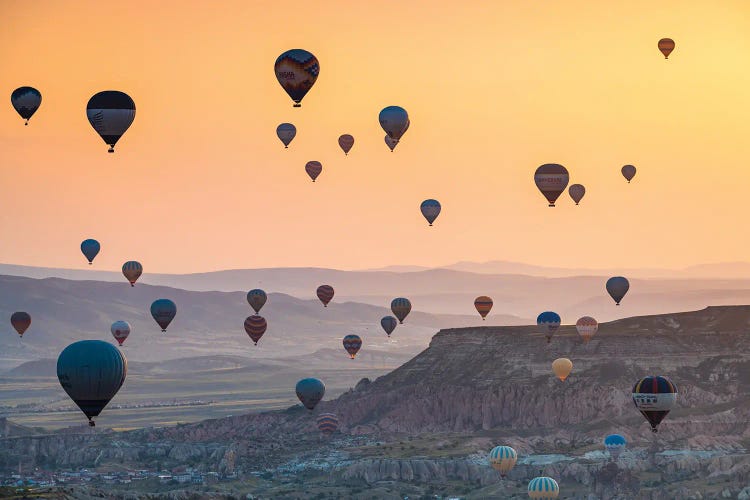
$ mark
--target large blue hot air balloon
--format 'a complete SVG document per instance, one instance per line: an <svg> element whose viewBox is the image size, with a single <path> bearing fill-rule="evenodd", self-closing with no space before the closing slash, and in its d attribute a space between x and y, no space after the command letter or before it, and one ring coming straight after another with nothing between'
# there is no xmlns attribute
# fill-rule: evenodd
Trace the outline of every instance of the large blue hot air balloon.
<svg viewBox="0 0 750 500"><path fill-rule="evenodd" d="M73 343L66 347L58 357L57 366L57 374L61 385L65 391L87 417L91 426L95 425L93 420L116 394L124 382L127 371L127 362L121 351L110 343L98 340L86 340Z"/></svg>
<svg viewBox="0 0 750 500"><path fill-rule="evenodd" d="M428 199L421 202L420 209L422 214L431 227L441 211L441 205L438 200L432 199Z"/></svg>
<svg viewBox="0 0 750 500"><path fill-rule="evenodd" d="M172 301L168 299L158 299L153 302L150 309L153 318L162 329L162 332L166 332L166 329L176 315L176 304Z"/></svg>
<svg viewBox="0 0 750 500"><path fill-rule="evenodd" d="M629 282L626 278L619 276L609 278L606 283L606 289L607 291L619 307L621 301L629 289Z"/></svg>
<svg viewBox="0 0 750 500"><path fill-rule="evenodd" d="M325 393L325 387L322 381L315 378L307 378L299 381L296 385L296 392L297 396L303 404L308 410L313 410L323 397Z"/></svg>
<svg viewBox="0 0 750 500"><path fill-rule="evenodd" d="M42 96L38 90L32 87L24 86L14 90L11 95L11 103L16 111L25 121L25 125L28 125L29 120L41 105Z"/></svg>
<svg viewBox="0 0 750 500"><path fill-rule="evenodd" d="M82 252L87 259L90 266L92 264L93 260L98 254L100 251L100 244L97 240L93 239L86 239L81 243L80 247Z"/></svg>
<svg viewBox="0 0 750 500"><path fill-rule="evenodd" d="M405 109L399 106L388 106L379 112L379 121L381 126L388 136L398 142L409 127L410 123L408 114Z"/></svg>
<svg viewBox="0 0 750 500"><path fill-rule="evenodd" d="M537 324L541 327L542 333L544 333L548 343L550 343L552 338L559 327L561 322L561 317L556 313L551 311L547 311L540 314L537 319Z"/></svg>
<svg viewBox="0 0 750 500"><path fill-rule="evenodd" d="M114 147L121 137L131 125L135 117L136 109L133 99L122 91L109 90L100 92L91 97L87 105L87 116L91 125L109 147L108 153L114 153Z"/></svg>
<svg viewBox="0 0 750 500"><path fill-rule="evenodd" d="M605 437L604 444L606 449L609 453L612 459L616 460L624 450L627 444L626 438L621 435L617 434L612 434Z"/></svg>

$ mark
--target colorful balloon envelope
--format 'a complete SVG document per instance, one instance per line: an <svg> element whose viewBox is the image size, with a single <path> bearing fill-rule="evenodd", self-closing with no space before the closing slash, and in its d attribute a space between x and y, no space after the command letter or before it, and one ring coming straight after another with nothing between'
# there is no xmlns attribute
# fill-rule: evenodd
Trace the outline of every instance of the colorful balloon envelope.
<svg viewBox="0 0 750 500"><path fill-rule="evenodd" d="M597 333L598 329L598 322L593 318L589 316L585 316L578 319L576 323L576 328L579 334L582 338L585 344Z"/></svg>
<svg viewBox="0 0 750 500"><path fill-rule="evenodd" d="M561 165L557 164L544 164L537 168L534 176L534 180L537 187L547 200L550 207L554 207L557 199L567 186L569 181L569 175L567 169Z"/></svg>
<svg viewBox="0 0 750 500"><path fill-rule="evenodd" d="M556 313L551 311L547 311L540 314L537 318L537 324L545 335L548 344L550 343L552 338L558 329L561 323L561 317Z"/></svg>
<svg viewBox="0 0 750 500"><path fill-rule="evenodd" d="M549 477L536 477L529 482L528 489L528 494L531 499L556 499L559 495L559 485L555 480Z"/></svg>
<svg viewBox="0 0 750 500"><path fill-rule="evenodd" d="M410 312L412 307L411 302L406 298L400 297L392 300L391 305L391 310L396 318L398 319L400 324L403 324L404 319L407 317Z"/></svg>
<svg viewBox="0 0 750 500"><path fill-rule="evenodd" d="M675 405L677 396L677 388L669 379L663 376L647 376L638 381L634 386L632 392L632 398L636 407L650 424L652 432L658 432L658 427L661 422Z"/></svg>
<svg viewBox="0 0 750 500"><path fill-rule="evenodd" d="M474 304L477 311L484 321L493 306L493 301L490 297L486 296L480 296L475 299Z"/></svg>
<svg viewBox="0 0 750 500"><path fill-rule="evenodd" d="M11 324L21 338L26 330L30 327L31 321L31 316L26 312L19 311L12 314L10 320Z"/></svg>
<svg viewBox="0 0 750 500"><path fill-rule="evenodd" d="M389 106L380 111L379 120L381 126L388 136L392 139L399 141L410 125L410 122L408 114L404 108L397 106Z"/></svg>
<svg viewBox="0 0 750 500"><path fill-rule="evenodd" d="M334 290L332 286L328 285L322 285L317 288L316 293L319 300L323 303L324 307L327 307L327 304L333 299L334 295Z"/></svg>
<svg viewBox="0 0 750 500"><path fill-rule="evenodd" d="M393 139L387 135L386 135L384 140L386 144L389 148L392 153L397 145L398 145L399 141L394 139Z"/></svg>
<svg viewBox="0 0 750 500"><path fill-rule="evenodd" d="M559 358L552 362L552 369L555 375L559 379L564 382L571 372L573 365L571 361L567 358Z"/></svg>
<svg viewBox="0 0 750 500"><path fill-rule="evenodd" d="M87 105L87 116L91 125L109 147L108 153L114 153L114 146L133 123L136 112L135 102L128 95L120 91L109 90L95 94L89 101Z"/></svg>
<svg viewBox="0 0 750 500"><path fill-rule="evenodd" d="M309 410L313 410L323 397L325 393L325 387L322 381L315 378L307 378L299 381L296 385L296 392L297 396L304 406Z"/></svg>
<svg viewBox="0 0 750 500"><path fill-rule="evenodd" d="M626 278L619 276L611 277L606 283L606 289L609 294L619 307L621 301L629 290L629 282Z"/></svg>
<svg viewBox="0 0 750 500"><path fill-rule="evenodd" d="M265 292L261 289L252 289L247 294L247 301L252 308L257 315L267 300L267 296Z"/></svg>
<svg viewBox="0 0 750 500"><path fill-rule="evenodd" d="M284 145L286 149L296 135L296 128L293 124L289 123L283 123L278 126L276 130L277 136L281 141Z"/></svg>
<svg viewBox="0 0 750 500"><path fill-rule="evenodd" d="M354 144L354 137L349 134L343 134L338 139L338 143L341 148L345 153L346 156L348 153L352 148Z"/></svg>
<svg viewBox="0 0 750 500"><path fill-rule="evenodd" d="M302 49L291 49L281 54L277 59L274 65L274 69L277 80L284 90L294 102L294 107L300 107L302 100L316 82L320 71L320 66L316 57L311 53Z"/></svg>
<svg viewBox="0 0 750 500"><path fill-rule="evenodd" d="M125 321L115 321L111 326L111 332L113 336L121 347L127 338L131 332L131 327L129 323Z"/></svg>
<svg viewBox="0 0 750 500"><path fill-rule="evenodd" d="M661 53L664 55L665 59L668 59L668 57L675 48L675 42L670 38L661 38L658 43L658 47Z"/></svg>
<svg viewBox="0 0 750 500"><path fill-rule="evenodd" d="M97 240L93 239L86 239L80 244L81 251L88 260L89 265L91 265L94 259L100 251L100 244Z"/></svg>
<svg viewBox="0 0 750 500"><path fill-rule="evenodd" d="M57 374L60 384L68 395L88 418L90 427L95 425L93 418L99 415L109 402L117 393L125 381L127 370L127 362L122 352L110 343L98 340L86 340L76 342L66 347L58 357L57 366Z"/></svg>
<svg viewBox="0 0 750 500"><path fill-rule="evenodd" d="M634 177L636 173L636 167L632 165L626 165L622 167L621 172L628 182L629 183Z"/></svg>
<svg viewBox="0 0 750 500"><path fill-rule="evenodd" d="M316 179L322 171L322 164L318 161L310 161L306 163L305 169L307 173L312 180L314 183Z"/></svg>
<svg viewBox="0 0 750 500"><path fill-rule="evenodd" d="M585 195L585 187L580 184L572 184L568 189L569 194L574 201L577 206L579 203Z"/></svg>
<svg viewBox="0 0 750 500"><path fill-rule="evenodd" d="M344 348L350 356L351 359L354 359L362 346L362 342L361 338L357 335L346 335L343 339L343 344Z"/></svg>
<svg viewBox="0 0 750 500"><path fill-rule="evenodd" d="M256 346L261 337L263 336L267 329L267 322L262 316L256 315L251 316L247 317L244 323L244 327L246 332Z"/></svg>
<svg viewBox="0 0 750 500"><path fill-rule="evenodd" d="M156 322L161 328L165 333L168 326L176 315L177 310L174 302L168 299L158 299L153 302L150 309L152 316Z"/></svg>
<svg viewBox="0 0 750 500"><path fill-rule="evenodd" d="M392 316L384 316L380 322L381 326L386 333L389 338L391 334L395 329L398 323L397 319Z"/></svg>
<svg viewBox="0 0 750 500"><path fill-rule="evenodd" d="M36 88L25 86L14 90L11 95L11 101L12 105L16 111L25 121L24 125L28 125L30 119L38 109L40 107L42 98L41 94Z"/></svg>
<svg viewBox="0 0 750 500"><path fill-rule="evenodd" d="M512 447L506 446L497 446L490 451L489 460L492 467L500 473L501 477L505 477L510 470L514 467L517 461L517 452Z"/></svg>
<svg viewBox="0 0 750 500"><path fill-rule="evenodd" d="M122 272L133 288L135 283L142 274L143 270L142 266L139 262L135 261L129 261L124 263L122 267Z"/></svg>
<svg viewBox="0 0 750 500"><path fill-rule="evenodd" d="M422 202L420 206L420 210L422 214L429 224L430 227L433 223L439 215L441 211L441 204L437 200L431 199L427 199Z"/></svg>
<svg viewBox="0 0 750 500"><path fill-rule="evenodd" d="M331 413L322 413L317 416L316 422L319 430L325 437L331 436L337 429L339 425L339 419L335 414Z"/></svg>
<svg viewBox="0 0 750 500"><path fill-rule="evenodd" d="M617 460L626 447L627 443L626 439L622 436L618 434L612 434L605 437L604 441L604 445L606 449L609 453L612 459Z"/></svg>

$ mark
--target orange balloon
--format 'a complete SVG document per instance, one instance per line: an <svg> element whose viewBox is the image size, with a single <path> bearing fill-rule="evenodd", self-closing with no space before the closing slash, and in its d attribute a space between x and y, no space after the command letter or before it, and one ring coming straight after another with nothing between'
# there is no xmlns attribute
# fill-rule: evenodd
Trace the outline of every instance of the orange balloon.
<svg viewBox="0 0 750 500"><path fill-rule="evenodd" d="M569 359L565 358L557 358L552 364L552 368L554 373L561 381L565 381L568 376L572 370L573 364Z"/></svg>

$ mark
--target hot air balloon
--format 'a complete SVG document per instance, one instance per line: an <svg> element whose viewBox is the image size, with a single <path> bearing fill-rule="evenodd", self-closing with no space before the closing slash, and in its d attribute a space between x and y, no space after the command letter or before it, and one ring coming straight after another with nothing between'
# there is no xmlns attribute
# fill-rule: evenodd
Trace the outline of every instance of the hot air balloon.
<svg viewBox="0 0 750 500"><path fill-rule="evenodd" d="M339 423L339 419L335 414L331 413L322 413L318 415L316 420L319 431L326 437L331 436L337 430Z"/></svg>
<svg viewBox="0 0 750 500"><path fill-rule="evenodd" d="M534 176L534 180L538 188L548 201L550 207L554 207L555 202L559 196L566 188L569 180L569 175L567 169L561 165L557 164L544 164L537 168Z"/></svg>
<svg viewBox="0 0 750 500"><path fill-rule="evenodd" d="M109 402L116 394L124 382L127 372L127 362L122 352L110 343L98 340L86 340L73 343L66 347L58 357L57 366L57 375L61 385L65 391L87 417L91 426L95 425L93 418L99 415Z"/></svg>
<svg viewBox="0 0 750 500"><path fill-rule="evenodd" d="M10 319L12 327L16 330L21 338L25 332L29 327L31 323L31 316L27 312L23 312L19 311L12 314Z"/></svg>
<svg viewBox="0 0 750 500"><path fill-rule="evenodd" d="M325 387L322 381L315 378L307 378L299 381L296 385L296 392L297 396L304 406L309 410L313 410L325 394Z"/></svg>
<svg viewBox="0 0 750 500"><path fill-rule="evenodd" d="M568 190L569 194L574 201L577 206L579 203L585 194L585 187L580 184L572 184Z"/></svg>
<svg viewBox="0 0 750 500"><path fill-rule="evenodd" d="M391 152L393 152L399 141L394 139L393 139L387 135L386 135L384 140L386 144L389 148Z"/></svg>
<svg viewBox="0 0 750 500"><path fill-rule="evenodd" d="M510 470L514 467L517 461L517 452L512 447L506 446L497 446L490 451L489 459L491 466L501 474L501 477L505 477Z"/></svg>
<svg viewBox="0 0 750 500"><path fill-rule="evenodd" d="M604 441L604 445L606 449L609 453L613 460L617 460L620 455L626 447L627 443L626 439L622 436L618 434L612 434L605 437Z"/></svg>
<svg viewBox="0 0 750 500"><path fill-rule="evenodd" d="M11 103L16 111L25 121L25 125L28 125L29 120L38 109L40 107L42 98L41 94L36 88L25 86L14 90L11 95Z"/></svg>
<svg viewBox="0 0 750 500"><path fill-rule="evenodd" d="M622 167L621 172L628 182L629 183L634 177L636 173L636 167L632 165L626 165Z"/></svg>
<svg viewBox="0 0 750 500"><path fill-rule="evenodd" d="M135 283L142 274L143 270L142 266L139 262L135 261L129 261L124 263L122 267L122 273L130 283L132 288Z"/></svg>
<svg viewBox="0 0 750 500"><path fill-rule="evenodd" d="M389 338L392 333L396 327L398 323L397 319L392 316L386 316L381 319L381 326L386 333Z"/></svg>
<svg viewBox="0 0 750 500"><path fill-rule="evenodd" d="M391 310L398 320L400 324L402 324L407 315L410 313L412 306L409 300L406 298L399 297L392 300L391 305Z"/></svg>
<svg viewBox="0 0 750 500"><path fill-rule="evenodd" d="M531 499L554 499L558 497L559 493L559 487L557 482L553 479L549 477L536 477L529 482L528 489L528 494Z"/></svg>
<svg viewBox="0 0 750 500"><path fill-rule="evenodd" d="M247 294L247 301L252 308L257 315L267 300L267 296L265 292L261 289L251 289Z"/></svg>
<svg viewBox="0 0 750 500"><path fill-rule="evenodd" d="M267 329L267 324L266 320L262 317L258 315L253 315L248 317L247 317L244 323L244 327L246 332L256 346L261 337L263 336Z"/></svg>
<svg viewBox="0 0 750 500"><path fill-rule="evenodd" d="M343 344L344 348L353 360L355 358L362 345L362 341L360 337L352 334L353 335L346 335L343 339Z"/></svg>
<svg viewBox="0 0 750 500"><path fill-rule="evenodd" d="M125 321L115 321L111 326L111 333L121 347L131 332L131 328L130 324Z"/></svg>
<svg viewBox="0 0 750 500"><path fill-rule="evenodd" d="M556 312L547 311L540 314L537 319L537 324L541 327L542 333L544 333L548 343L550 343L552 338L559 327L561 322L561 318Z"/></svg>
<svg viewBox="0 0 750 500"><path fill-rule="evenodd" d="M328 285L322 285L317 288L316 293L320 301L323 303L324 307L327 307L327 304L331 301L334 296L334 290L332 286Z"/></svg>
<svg viewBox="0 0 750 500"><path fill-rule="evenodd" d="M632 398L636 407L648 421L651 427L652 432L658 432L658 426L676 404L677 390L676 386L667 378L662 376L647 376L638 381L634 386L632 392Z"/></svg>
<svg viewBox="0 0 750 500"><path fill-rule="evenodd" d="M114 153L115 145L132 124L136 113L135 102L126 94L119 91L110 90L97 93L90 99L87 105L87 116L91 125L109 147L108 153Z"/></svg>
<svg viewBox="0 0 750 500"><path fill-rule="evenodd" d="M285 146L286 149L296 135L296 128L293 124L289 123L283 123L277 126L276 133L278 137Z"/></svg>
<svg viewBox="0 0 750 500"><path fill-rule="evenodd" d="M567 358L559 358L552 362L552 369L554 373L560 380L564 382L569 375L572 370L573 365L571 361Z"/></svg>
<svg viewBox="0 0 750 500"><path fill-rule="evenodd" d="M93 260L98 254L100 251L100 244L97 240L91 239L86 239L81 243L80 247L82 252L87 259L90 266L92 264Z"/></svg>
<svg viewBox="0 0 750 500"><path fill-rule="evenodd" d="M658 43L658 47L661 53L664 55L665 59L668 59L668 57L675 48L675 43L672 39L668 38L661 38Z"/></svg>
<svg viewBox="0 0 750 500"><path fill-rule="evenodd" d="M621 301L629 289L629 282L626 278L619 276L609 278L606 283L606 290L616 303L619 307Z"/></svg>
<svg viewBox="0 0 750 500"><path fill-rule="evenodd" d="M422 202L420 206L420 210L425 219L427 220L431 227L440 213L441 209L441 205L437 200L431 199L427 199Z"/></svg>
<svg viewBox="0 0 750 500"><path fill-rule="evenodd" d="M281 54L277 59L274 66L276 77L281 86L295 103L293 107L301 107L301 101L312 87L317 79L320 69L319 62L313 54L303 49L291 49Z"/></svg>
<svg viewBox="0 0 750 500"><path fill-rule="evenodd" d="M318 161L308 161L305 167L305 170L312 180L314 183L316 179L322 171L322 164Z"/></svg>
<svg viewBox="0 0 750 500"><path fill-rule="evenodd" d="M354 137L349 134L343 134L338 139L338 143L341 148L345 153L347 156L354 144Z"/></svg>
<svg viewBox="0 0 750 500"><path fill-rule="evenodd" d="M585 316L578 319L576 323L576 328L579 334L583 339L584 343L586 343L597 333L598 329L598 322L593 318L589 316Z"/></svg>
<svg viewBox="0 0 750 500"><path fill-rule="evenodd" d="M380 111L379 120L381 126L388 136L392 139L399 141L408 128L410 123L408 113L402 108L398 106L389 106Z"/></svg>
<svg viewBox="0 0 750 500"><path fill-rule="evenodd" d="M176 315L176 306L174 302L168 299L158 299L153 302L150 309L152 316L158 325L162 328L162 332L166 332L166 329Z"/></svg>
<svg viewBox="0 0 750 500"><path fill-rule="evenodd" d="M475 308L482 318L484 320L493 307L493 301L490 297L486 296L480 296L475 299L474 304Z"/></svg>

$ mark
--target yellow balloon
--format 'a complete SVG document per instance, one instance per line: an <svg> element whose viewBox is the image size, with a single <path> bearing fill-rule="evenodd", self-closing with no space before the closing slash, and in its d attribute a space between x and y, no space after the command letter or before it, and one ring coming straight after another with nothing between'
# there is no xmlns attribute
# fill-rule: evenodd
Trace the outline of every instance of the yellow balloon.
<svg viewBox="0 0 750 500"><path fill-rule="evenodd" d="M569 359L565 358L557 358L552 364L552 369L555 375L562 381L566 379L572 370L573 364Z"/></svg>

